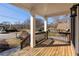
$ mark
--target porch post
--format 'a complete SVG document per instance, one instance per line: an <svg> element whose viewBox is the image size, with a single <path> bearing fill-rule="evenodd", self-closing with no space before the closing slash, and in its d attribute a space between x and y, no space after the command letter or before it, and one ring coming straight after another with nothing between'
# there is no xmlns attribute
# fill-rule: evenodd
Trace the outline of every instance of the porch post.
<svg viewBox="0 0 79 59"><path fill-rule="evenodd" d="M47 20L44 20L44 30L46 33L47 29Z"/></svg>
<svg viewBox="0 0 79 59"><path fill-rule="evenodd" d="M30 41L30 46L33 48L35 45L35 20L33 16L31 16L30 19L31 22L30 23L31 34Z"/></svg>
<svg viewBox="0 0 79 59"><path fill-rule="evenodd" d="M47 19L48 19L45 15L44 26L44 30L46 33L47 29Z"/></svg>

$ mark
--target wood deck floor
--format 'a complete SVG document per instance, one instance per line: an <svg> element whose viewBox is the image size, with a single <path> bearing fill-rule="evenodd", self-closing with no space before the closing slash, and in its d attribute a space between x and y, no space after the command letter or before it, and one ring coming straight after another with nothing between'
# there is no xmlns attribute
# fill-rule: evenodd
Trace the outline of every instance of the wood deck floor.
<svg viewBox="0 0 79 59"><path fill-rule="evenodd" d="M39 44L34 48L32 48L28 46L20 51L17 52L13 55L18 56L75 56L75 54L76 56L75 51L72 44L68 44L64 42L55 40L56 41L54 41L50 39L47 40L43 42L44 43Z"/></svg>

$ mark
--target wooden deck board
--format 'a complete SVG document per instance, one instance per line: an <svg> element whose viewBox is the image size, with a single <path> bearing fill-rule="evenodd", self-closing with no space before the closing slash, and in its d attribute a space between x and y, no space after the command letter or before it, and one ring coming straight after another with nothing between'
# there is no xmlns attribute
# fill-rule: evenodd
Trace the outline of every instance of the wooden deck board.
<svg viewBox="0 0 79 59"><path fill-rule="evenodd" d="M47 42L47 41L43 43L42 44L44 45L38 44L41 45L34 48L29 47L29 46L20 51L15 53L14 55L19 56L75 56L75 51L71 43L71 45L65 45L68 44L60 41L56 41L53 43L49 45L49 43L50 41ZM52 41L52 40L51 39L51 41ZM46 45L47 45L47 46L46 47Z"/></svg>

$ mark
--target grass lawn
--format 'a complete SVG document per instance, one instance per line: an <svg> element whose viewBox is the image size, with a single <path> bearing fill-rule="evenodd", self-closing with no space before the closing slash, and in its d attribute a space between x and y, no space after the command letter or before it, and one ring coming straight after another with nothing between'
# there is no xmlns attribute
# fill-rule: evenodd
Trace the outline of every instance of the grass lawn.
<svg viewBox="0 0 79 59"><path fill-rule="evenodd" d="M48 33L48 36L65 36L58 33L50 33L52 32Z"/></svg>
<svg viewBox="0 0 79 59"><path fill-rule="evenodd" d="M6 40L10 47L16 47L20 45L21 40L14 38L10 39L6 39Z"/></svg>

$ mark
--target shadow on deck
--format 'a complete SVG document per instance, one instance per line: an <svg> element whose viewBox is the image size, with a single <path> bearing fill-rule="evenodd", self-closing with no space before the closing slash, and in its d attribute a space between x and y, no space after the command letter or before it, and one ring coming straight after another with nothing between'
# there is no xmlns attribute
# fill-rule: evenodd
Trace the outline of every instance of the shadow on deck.
<svg viewBox="0 0 79 59"><path fill-rule="evenodd" d="M71 45L71 44L61 40L55 40L52 38L45 40L42 42L37 44L36 47L52 47L63 46L67 46ZM58 42L57 43L57 41L58 41ZM62 43L59 43L60 42Z"/></svg>

